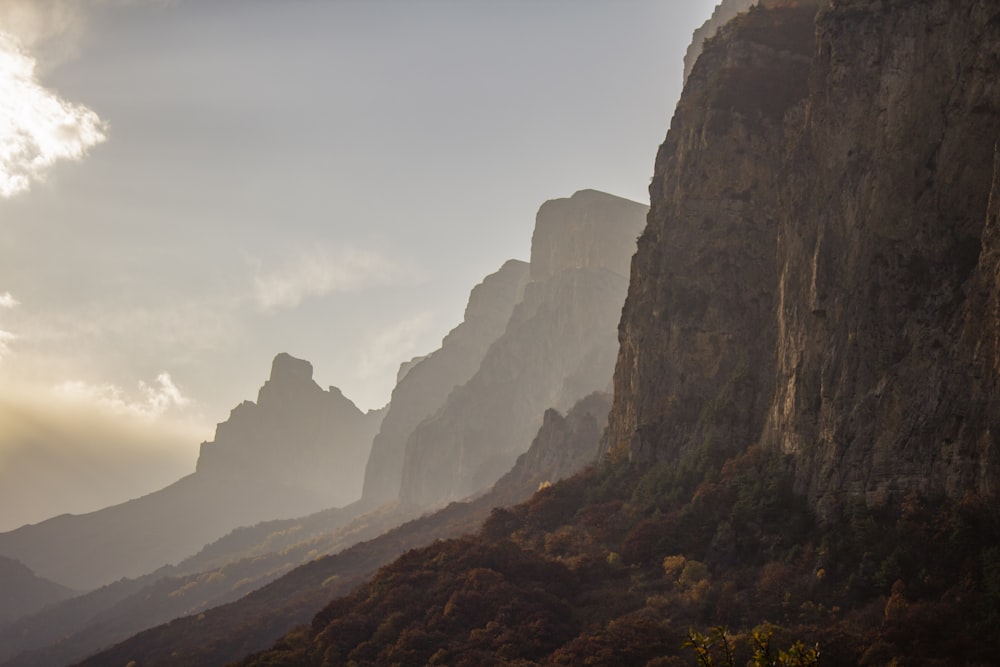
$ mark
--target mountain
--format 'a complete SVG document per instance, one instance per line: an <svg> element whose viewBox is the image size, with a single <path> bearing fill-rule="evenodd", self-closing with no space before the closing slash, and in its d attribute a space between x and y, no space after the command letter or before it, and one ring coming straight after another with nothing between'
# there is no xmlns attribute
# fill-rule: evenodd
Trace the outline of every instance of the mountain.
<svg viewBox="0 0 1000 667"><path fill-rule="evenodd" d="M540 491L520 505L494 511L479 532L408 552L266 650L239 663L248 667L338 664L556 665L560 664L987 665L1000 653L1000 513L996 499L1000 273L997 226L1000 215L1000 5L976 0L766 0L705 42L656 161L648 226L639 241L619 331L621 345L601 465Z"/></svg>
<svg viewBox="0 0 1000 667"><path fill-rule="evenodd" d="M521 298L528 275L529 264L511 259L473 289L470 295L463 321L445 337L440 348L432 353L401 366L398 381L379 432L375 437L365 472L364 499L373 503L395 500L399 494L406 440L417 425L441 408L454 388L465 383L475 374L491 344L503 333L515 305Z"/></svg>
<svg viewBox="0 0 1000 667"><path fill-rule="evenodd" d="M312 365L282 353L273 362L271 376L259 392L257 403L245 402L233 410L228 421L219 424L214 442L203 443L196 472L157 492L86 515L64 515L0 535L0 553L24 562L41 576L81 590L92 589L123 577L135 577L183 559L236 527L270 519L297 516L359 498L366 455L381 418L381 412L362 413L334 387L325 392L312 379Z"/></svg>
<svg viewBox="0 0 1000 667"><path fill-rule="evenodd" d="M997 82L997 7L980 3L871 3L845 2L822 10L814 29L811 8L788 9L802 29L732 37L728 52L706 51L694 69L660 155L651 188L652 212L633 265L632 282L624 313L608 447L640 460L671 460L706 447L741 447L754 441L795 456L796 486L824 515L836 512L844 498L861 497L871 504L897 503L910 492L959 498L968 493L992 494L1000 487L997 316L997 129L1000 125L1000 86Z"/></svg>
<svg viewBox="0 0 1000 667"><path fill-rule="evenodd" d="M0 557L0 626L21 617L32 613L47 605L73 596L75 591L39 577L23 564L13 559Z"/></svg>
<svg viewBox="0 0 1000 667"><path fill-rule="evenodd" d="M490 346L477 372L464 384L454 389L441 409L414 429L406 444L399 498L408 503L431 506L462 498L490 487L503 474L509 470L542 424L544 412L549 406L564 411L591 392L606 389L612 374L617 346L614 333L627 287L626 274L636 235L644 224L647 206L593 190L583 190L566 199L548 201L539 208L532 240L530 279L501 336Z"/></svg>
<svg viewBox="0 0 1000 667"><path fill-rule="evenodd" d="M390 515L395 524L370 515L361 517L346 529L360 532L365 541L291 570L271 583L231 603L197 613L148 630L84 660L81 665L98 666L135 662L148 666L181 664L191 667L223 664L265 647L294 626L306 622L332 598L346 593L367 579L373 571L408 550L476 530L497 506L528 499L539 487L540 481L555 482L577 471L593 459L599 444L600 428L610 407L609 396L597 394L584 398L564 416L551 409L546 415L545 423L530 446L504 478L493 489L473 500L453 503L435 513L389 528L399 523L399 515ZM6 664L21 667L50 665L67 656L56 648L28 655ZM104 631L97 624L87 632ZM150 591L133 597L150 598Z"/></svg>

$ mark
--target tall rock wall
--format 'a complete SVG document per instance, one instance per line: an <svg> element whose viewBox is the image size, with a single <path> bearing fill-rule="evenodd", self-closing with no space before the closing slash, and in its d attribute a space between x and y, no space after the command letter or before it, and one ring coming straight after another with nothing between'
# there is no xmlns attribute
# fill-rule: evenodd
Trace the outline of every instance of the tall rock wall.
<svg viewBox="0 0 1000 667"><path fill-rule="evenodd" d="M844 494L867 496L872 503L911 489L960 497L966 491L996 492L998 417L996 350L996 242L989 204L995 181L994 149L1000 136L1000 4L977 1L838 2L820 14L808 120L789 170L787 209L779 236L780 293L777 390L765 440L798 456L800 485L822 508Z"/></svg>
<svg viewBox="0 0 1000 667"><path fill-rule="evenodd" d="M396 499L399 494L406 441L416 426L441 408L454 388L467 382L479 368L489 347L503 332L516 304L520 299L528 279L529 264L511 259L495 273L488 276L472 290L462 323L445 337L439 349L400 373L401 377L392 394L391 402L378 434L374 440L365 472L363 499L376 503Z"/></svg>
<svg viewBox="0 0 1000 667"><path fill-rule="evenodd" d="M751 12L724 28L720 37L708 43L690 77L664 144L660 148L650 189L652 208L631 267L631 283L620 326L620 349L614 384L614 403L605 447L640 460L673 460L699 448L739 448L758 439L773 392L776 335L777 269L775 258L783 171L781 167L787 141L786 117L801 118L812 52L815 6Z"/></svg>
<svg viewBox="0 0 1000 667"><path fill-rule="evenodd" d="M531 280L514 310L502 336L493 343L472 379L452 392L444 406L414 430L406 445L400 496L404 501L427 506L461 498L489 488L529 446L540 427L546 408L565 410L592 391L605 389L612 375L617 345L614 333L628 284L623 271L647 212L646 206L596 191L581 191L569 198L546 203L538 213L532 245Z"/></svg>
<svg viewBox="0 0 1000 667"><path fill-rule="evenodd" d="M620 331L621 347L615 378L615 397L605 449L634 459L674 461L711 450L736 449L758 441L792 455L798 487L825 514L849 496L880 504L912 490L959 497L968 492L995 494L1000 476L997 435L1000 431L1000 248L997 227L997 143L1000 138L1000 5L972 0L837 0L831 3L770 0L724 27L695 64L656 165L649 225L640 240Z"/></svg>

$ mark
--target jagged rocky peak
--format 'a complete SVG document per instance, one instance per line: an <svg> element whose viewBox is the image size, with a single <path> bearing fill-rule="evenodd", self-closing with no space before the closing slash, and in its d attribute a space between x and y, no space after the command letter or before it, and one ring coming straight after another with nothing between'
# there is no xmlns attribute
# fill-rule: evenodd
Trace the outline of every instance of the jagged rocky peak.
<svg viewBox="0 0 1000 667"><path fill-rule="evenodd" d="M628 275L630 258L634 250L635 236L623 233L623 229L642 229L648 207L637 202L594 190L580 190L568 198L551 200L544 203L537 213L531 248L531 278L537 282L566 269L606 269L624 276Z"/></svg>

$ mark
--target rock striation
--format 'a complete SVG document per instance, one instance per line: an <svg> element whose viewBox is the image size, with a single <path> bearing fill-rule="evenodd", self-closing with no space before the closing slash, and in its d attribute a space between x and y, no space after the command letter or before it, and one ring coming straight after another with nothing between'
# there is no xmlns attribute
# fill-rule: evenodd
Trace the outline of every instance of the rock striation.
<svg viewBox="0 0 1000 667"><path fill-rule="evenodd" d="M474 375L465 384L454 389L439 412L419 424L407 439L399 498L406 502L426 506L459 499L489 488L528 447L542 423L545 410L551 407L564 411L592 391L606 389L613 370L617 346L614 334L628 282L623 272L634 249L634 238L645 222L647 206L589 189L568 198L545 203L539 210L532 242L530 280L502 335L492 344Z"/></svg>
<svg viewBox="0 0 1000 667"><path fill-rule="evenodd" d="M362 413L334 387L324 392L312 379L312 365L282 353L273 362L271 376L259 392L257 403L245 402L235 408L227 421L218 425L214 441L203 444L196 471L160 491L85 515L64 515L0 535L0 554L20 560L41 576L77 589L88 590L123 577L139 576L194 554L204 545L240 526L271 519L299 516L335 505L348 503L359 498L367 452L380 421L382 412Z"/></svg>
<svg viewBox="0 0 1000 667"><path fill-rule="evenodd" d="M440 409L454 388L467 382L479 368L489 347L503 332L516 304L521 298L528 276L529 266L526 262L510 260L471 291L463 321L444 338L439 350L401 366L398 381L379 432L374 439L364 477L364 498L366 502L378 503L396 499L399 495L406 442L416 426Z"/></svg>
<svg viewBox="0 0 1000 667"><path fill-rule="evenodd" d="M996 494L1000 482L998 364L1000 273L997 232L997 142L1000 132L1000 6L975 0L899 2L844 0L829 3L772 0L734 20L709 42L695 65L656 164L649 225L640 239L620 331L621 349L615 376L615 401L604 451L638 460L675 460L759 442L792 455L798 488L827 516L848 496L880 505L910 491L959 497L967 493Z"/></svg>

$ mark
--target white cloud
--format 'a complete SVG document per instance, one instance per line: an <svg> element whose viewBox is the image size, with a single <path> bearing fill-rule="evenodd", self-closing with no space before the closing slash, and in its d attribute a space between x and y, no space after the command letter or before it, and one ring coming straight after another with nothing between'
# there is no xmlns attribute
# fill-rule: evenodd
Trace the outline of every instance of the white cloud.
<svg viewBox="0 0 1000 667"><path fill-rule="evenodd" d="M370 341L361 351L359 358L358 373L363 379L389 372L394 379L399 364L426 350L418 350L422 334L426 333L434 322L431 312L423 312L400 322L378 333Z"/></svg>
<svg viewBox="0 0 1000 667"><path fill-rule="evenodd" d="M12 296L10 292L0 293L0 308L12 308L19 305L19 301L18 301Z"/></svg>
<svg viewBox="0 0 1000 667"><path fill-rule="evenodd" d="M295 259L274 270L256 275L254 281L254 300L261 309L267 311L279 308L293 308L309 297L319 297L330 293L354 291L369 285L389 283L397 279L403 272L397 263L376 252L352 248L343 248L334 253L318 250L299 252Z"/></svg>
<svg viewBox="0 0 1000 667"><path fill-rule="evenodd" d="M32 182L41 181L54 164L61 160L80 160L91 147L105 140L106 125L96 113L84 106L67 102L38 82L36 74L36 60L25 52L18 39L6 32L0 31L0 197L9 198L30 188Z"/></svg>
<svg viewBox="0 0 1000 667"><path fill-rule="evenodd" d="M16 339L16 335L8 331L0 330L0 361L1 361L10 354L10 350L9 343Z"/></svg>
<svg viewBox="0 0 1000 667"><path fill-rule="evenodd" d="M10 343L18 337L11 332L0 329L0 362L10 354ZM0 294L0 308L9 309L20 304L9 292L4 292Z"/></svg>
<svg viewBox="0 0 1000 667"><path fill-rule="evenodd" d="M190 400L182 394L167 372L161 372L152 385L141 381L137 385L139 397L133 397L114 384L92 384L77 380L63 382L55 387L56 394L73 402L91 404L115 415L130 416L150 420L156 419L173 407L183 407L190 404Z"/></svg>

